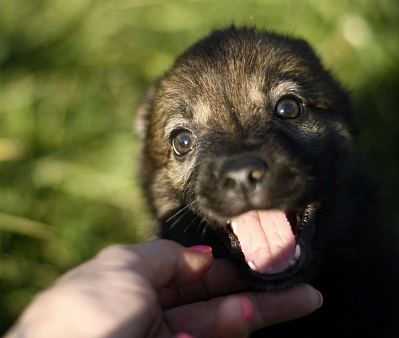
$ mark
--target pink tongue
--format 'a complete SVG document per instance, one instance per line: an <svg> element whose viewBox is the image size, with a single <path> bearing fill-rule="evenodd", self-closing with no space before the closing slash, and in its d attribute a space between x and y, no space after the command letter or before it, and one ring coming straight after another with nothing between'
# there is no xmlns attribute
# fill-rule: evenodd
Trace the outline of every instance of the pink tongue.
<svg viewBox="0 0 399 338"><path fill-rule="evenodd" d="M293 258L295 253L296 241L290 225L283 211L277 210L264 210L262 211L250 211L235 218L232 223L232 226L236 228L235 233L238 238L247 263L254 269L254 265L257 272L266 274L282 272L290 266L290 262Z"/></svg>

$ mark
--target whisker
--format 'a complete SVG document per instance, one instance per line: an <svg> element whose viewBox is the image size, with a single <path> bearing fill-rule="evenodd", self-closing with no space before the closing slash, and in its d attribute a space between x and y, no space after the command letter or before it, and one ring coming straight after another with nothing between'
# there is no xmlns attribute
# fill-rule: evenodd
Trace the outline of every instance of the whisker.
<svg viewBox="0 0 399 338"><path fill-rule="evenodd" d="M181 208L166 220L166 223L170 222L172 219L180 214L188 208L189 208L190 205L189 204Z"/></svg>
<svg viewBox="0 0 399 338"><path fill-rule="evenodd" d="M197 214L190 222L183 231L183 233L186 233L188 230L193 224L197 219L198 221L199 216Z"/></svg>
<svg viewBox="0 0 399 338"><path fill-rule="evenodd" d="M190 213L190 210L186 208L184 209L186 209L174 222L170 225L169 229L173 229L180 221L181 220L189 213Z"/></svg>
<svg viewBox="0 0 399 338"><path fill-rule="evenodd" d="M159 237L159 230L155 227L153 227L153 228L146 231L146 235L147 234L145 238L144 237L144 241L148 241L151 237L155 236Z"/></svg>
<svg viewBox="0 0 399 338"><path fill-rule="evenodd" d="M208 229L208 225L209 224L205 223L204 224L201 235L200 241L202 242L203 239Z"/></svg>
<svg viewBox="0 0 399 338"><path fill-rule="evenodd" d="M201 230L201 226L206 224L204 220L202 218L201 220L197 226L197 228L195 232L198 233L196 232L201 231L200 228Z"/></svg>

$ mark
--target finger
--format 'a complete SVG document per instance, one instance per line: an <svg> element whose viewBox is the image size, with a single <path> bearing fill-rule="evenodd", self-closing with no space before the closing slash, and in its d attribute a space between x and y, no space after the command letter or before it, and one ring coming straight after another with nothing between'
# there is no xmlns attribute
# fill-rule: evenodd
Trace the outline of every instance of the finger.
<svg viewBox="0 0 399 338"><path fill-rule="evenodd" d="M216 259L209 270L204 275L200 280L198 280L191 284L182 286L178 288L164 288L159 291L160 302L161 302L163 308L166 309L202 300L206 300L217 297L246 290L247 288L247 284L239 278L237 268L229 261L222 259Z"/></svg>
<svg viewBox="0 0 399 338"><path fill-rule="evenodd" d="M249 324L253 317L254 309L251 301L246 296L231 296L220 303L216 319L216 328L217 337L224 338L241 338L248 337L249 331Z"/></svg>
<svg viewBox="0 0 399 338"><path fill-rule="evenodd" d="M320 305L321 300L317 291L309 285L303 284L281 292L269 293L260 293L248 292L240 294L249 298L253 306L254 311L253 318L248 325L249 332L253 332L264 327L302 317L311 313L317 309ZM172 332L187 332L197 337L218 337L217 324L216 320L219 307L226 297L219 297L210 300L189 304L171 309L164 313L164 318Z"/></svg>
<svg viewBox="0 0 399 338"><path fill-rule="evenodd" d="M178 333L175 337L174 335L174 338L196 338L192 336L192 335L185 332L180 332L182 333Z"/></svg>
<svg viewBox="0 0 399 338"><path fill-rule="evenodd" d="M296 319L307 315L318 309L322 304L322 297L320 293L311 286L306 284L301 284L280 292L272 293L254 294L250 296L250 298L254 306L254 317L250 324L251 332L258 330L264 327Z"/></svg>
<svg viewBox="0 0 399 338"><path fill-rule="evenodd" d="M181 332L183 333L180 333L173 337L176 338L196 338L191 335L187 333Z"/></svg>
<svg viewBox="0 0 399 338"><path fill-rule="evenodd" d="M102 264L108 264L119 265L125 268L130 268L141 274L145 278L156 288L167 286L174 287L190 283L201 278L205 272L209 269L213 261L213 255L209 252L203 252L191 250L173 241L161 239L153 241L145 242L135 246L112 246L102 251L95 259L102 260Z"/></svg>

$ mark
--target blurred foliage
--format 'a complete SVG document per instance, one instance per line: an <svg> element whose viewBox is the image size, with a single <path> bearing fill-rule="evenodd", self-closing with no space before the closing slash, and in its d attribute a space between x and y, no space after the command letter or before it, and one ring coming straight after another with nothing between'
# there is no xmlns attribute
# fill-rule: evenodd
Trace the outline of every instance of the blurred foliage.
<svg viewBox="0 0 399 338"><path fill-rule="evenodd" d="M305 38L313 45L333 72L352 92L356 103L365 155L382 187L382 194L394 220L399 221L399 212L395 209L399 199L398 157L399 57L398 31L399 7L397 0L296 1L282 0L167 0L68 0L2 0L0 4L0 301L1 314L0 333L6 329L38 290L46 286L67 269L92 256L102 248L114 242L135 243L151 235L150 222L136 177L137 157L137 141L131 130L134 112L149 85L170 66L177 55L212 29L233 23L251 25Z"/></svg>

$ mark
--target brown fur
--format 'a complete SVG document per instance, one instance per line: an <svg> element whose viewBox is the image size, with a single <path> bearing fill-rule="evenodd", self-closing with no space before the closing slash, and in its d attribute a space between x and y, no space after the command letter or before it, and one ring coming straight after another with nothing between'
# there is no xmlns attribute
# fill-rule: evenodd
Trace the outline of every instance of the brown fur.
<svg viewBox="0 0 399 338"><path fill-rule="evenodd" d="M308 282L320 289L325 298L325 306L307 319L270 329L267 336L286 336L300 333L310 337L320 337L322 330L348 337L356 337L363 334L378 337L388 336L392 322L387 324L395 311L390 308L394 303L385 288L396 288L387 240L383 235L378 204L364 172L358 154L355 129L348 96L342 88L323 67L318 58L306 42L252 29L231 28L215 32L186 51L176 62L172 69L156 82L138 112L138 129L143 142L141 165L144 187L162 236L189 245L202 243L212 245L216 256L228 257L236 262L252 288L259 290L279 290L300 282ZM230 218L252 209L311 210L306 225L315 231L303 246L304 263L296 274L280 280L267 280L253 275L244 261L240 246L226 224ZM263 187L255 194L232 193L223 185L223 168L233 162L242 167L248 159L265 164L264 179L258 184ZM282 119L276 116L275 108L278 101L286 96L293 96L304 105L302 114L296 119ZM183 129L192 131L199 143L187 154L180 156L173 152L171 142L176 132Z"/></svg>

